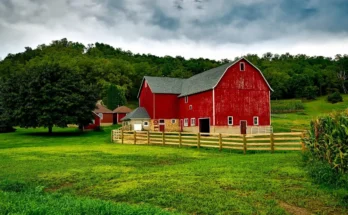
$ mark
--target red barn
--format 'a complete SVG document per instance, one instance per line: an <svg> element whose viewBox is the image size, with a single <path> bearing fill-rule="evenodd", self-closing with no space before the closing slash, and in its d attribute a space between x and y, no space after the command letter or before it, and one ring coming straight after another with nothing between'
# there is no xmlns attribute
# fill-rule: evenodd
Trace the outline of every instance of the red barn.
<svg viewBox="0 0 348 215"><path fill-rule="evenodd" d="M133 111L129 108L125 106L121 106L117 108L113 111L114 113L114 124L118 124L121 123L121 119L125 117L128 113L132 112Z"/></svg>
<svg viewBox="0 0 348 215"><path fill-rule="evenodd" d="M150 130L171 131L210 132L233 133L251 133L268 132L271 130L270 107L270 94L272 89L263 75L261 71L257 68L245 58L241 59L201 73L187 79L183 79L163 77L144 77L138 94L139 106L145 108L150 118L147 123Z"/></svg>

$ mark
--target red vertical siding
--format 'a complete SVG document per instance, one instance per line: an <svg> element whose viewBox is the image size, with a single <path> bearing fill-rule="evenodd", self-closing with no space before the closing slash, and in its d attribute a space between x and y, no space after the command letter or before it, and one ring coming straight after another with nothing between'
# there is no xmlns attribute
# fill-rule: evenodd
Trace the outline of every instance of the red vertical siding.
<svg viewBox="0 0 348 215"><path fill-rule="evenodd" d="M125 117L126 115L126 113L119 113L117 114L118 116L118 122L116 123L121 123L121 119Z"/></svg>
<svg viewBox="0 0 348 215"><path fill-rule="evenodd" d="M248 126L253 125L253 116L259 116L259 125L270 125L270 106L269 89L261 74L254 67L244 60L239 61L245 63L245 71L240 71L239 62L230 68L226 72L215 89L215 120L216 126L222 126L227 125L227 116L233 116L233 125L239 125L240 120L247 120Z"/></svg>
<svg viewBox="0 0 348 215"><path fill-rule="evenodd" d="M149 86L150 85L145 84L146 80L144 80L144 85L143 83L142 87L140 91L139 100L139 105L140 107L144 107L147 111L151 119L155 118L154 117L154 95L151 90Z"/></svg>
<svg viewBox="0 0 348 215"><path fill-rule="evenodd" d="M188 103L185 103L185 97L180 97L179 104L180 108L179 115L180 119L183 119L188 118L189 120L189 126L191 126L191 118L195 118L196 120L196 126L200 125L199 124L199 118L210 118L210 123L212 126L212 116L213 112L212 99L213 93L212 95L212 90L200 93L191 95L188 96ZM191 104L192 106L192 110L188 109Z"/></svg>
<svg viewBox="0 0 348 215"><path fill-rule="evenodd" d="M103 120L102 118L101 123L113 123L113 113L103 113Z"/></svg>
<svg viewBox="0 0 348 215"><path fill-rule="evenodd" d="M157 119L177 119L179 116L179 99L177 94L155 94L154 101L155 99L155 111L154 118Z"/></svg>

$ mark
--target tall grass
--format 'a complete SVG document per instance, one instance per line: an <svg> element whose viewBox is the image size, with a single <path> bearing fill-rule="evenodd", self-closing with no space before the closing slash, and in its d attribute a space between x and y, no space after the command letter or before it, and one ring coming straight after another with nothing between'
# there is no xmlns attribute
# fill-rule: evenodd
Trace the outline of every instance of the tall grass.
<svg viewBox="0 0 348 215"><path fill-rule="evenodd" d="M274 113L290 113L304 110L304 106L301 100L272 100L271 103L271 112Z"/></svg>

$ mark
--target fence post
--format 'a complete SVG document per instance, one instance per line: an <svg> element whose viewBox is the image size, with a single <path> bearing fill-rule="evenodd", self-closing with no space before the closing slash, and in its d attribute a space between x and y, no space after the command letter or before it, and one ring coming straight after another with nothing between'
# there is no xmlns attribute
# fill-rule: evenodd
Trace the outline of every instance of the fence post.
<svg viewBox="0 0 348 215"><path fill-rule="evenodd" d="M134 145L135 145L137 141L136 137L137 138L135 129L134 131Z"/></svg>
<svg viewBox="0 0 348 215"><path fill-rule="evenodd" d="M111 130L111 143L114 143L113 130Z"/></svg>
<svg viewBox="0 0 348 215"><path fill-rule="evenodd" d="M302 152L305 152L305 144L303 138L304 140L304 131L301 135L301 142L302 148Z"/></svg>
<svg viewBox="0 0 348 215"><path fill-rule="evenodd" d="M200 133L197 133L197 148L200 149Z"/></svg>
<svg viewBox="0 0 348 215"><path fill-rule="evenodd" d="M134 131L134 146L136 143L136 131Z"/></svg>
<svg viewBox="0 0 348 215"><path fill-rule="evenodd" d="M222 135L223 134L219 133L219 151L223 150L222 149Z"/></svg>
<svg viewBox="0 0 348 215"><path fill-rule="evenodd" d="M273 131L270 135L271 147L271 152L274 153L274 138Z"/></svg>
<svg viewBox="0 0 348 215"><path fill-rule="evenodd" d="M179 146L181 149L182 145L182 141L181 132L179 132Z"/></svg>
<svg viewBox="0 0 348 215"><path fill-rule="evenodd" d="M165 134L163 130L162 133L162 145L165 145Z"/></svg>
<svg viewBox="0 0 348 215"><path fill-rule="evenodd" d="M147 132L147 143L149 146L150 142L150 135L148 130Z"/></svg>
<svg viewBox="0 0 348 215"><path fill-rule="evenodd" d="M121 144L124 144L124 136L123 127L121 130Z"/></svg>
<svg viewBox="0 0 348 215"><path fill-rule="evenodd" d="M246 154L247 148L246 142L247 144L246 139L246 134L243 134L243 150L244 154Z"/></svg>

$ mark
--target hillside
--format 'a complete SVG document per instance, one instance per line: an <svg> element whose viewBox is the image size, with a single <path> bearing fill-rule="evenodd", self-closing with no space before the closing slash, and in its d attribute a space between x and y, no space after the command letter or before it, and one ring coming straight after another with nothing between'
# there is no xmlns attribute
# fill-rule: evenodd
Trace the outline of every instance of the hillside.
<svg viewBox="0 0 348 215"><path fill-rule="evenodd" d="M272 114L272 125L275 132L289 131L292 129L307 129L311 120L318 116L329 113L333 111L339 111L348 108L348 95L342 95L344 101L339 103L333 104L326 102L327 96L318 97L316 100L304 102L304 110L296 113L276 114Z"/></svg>

